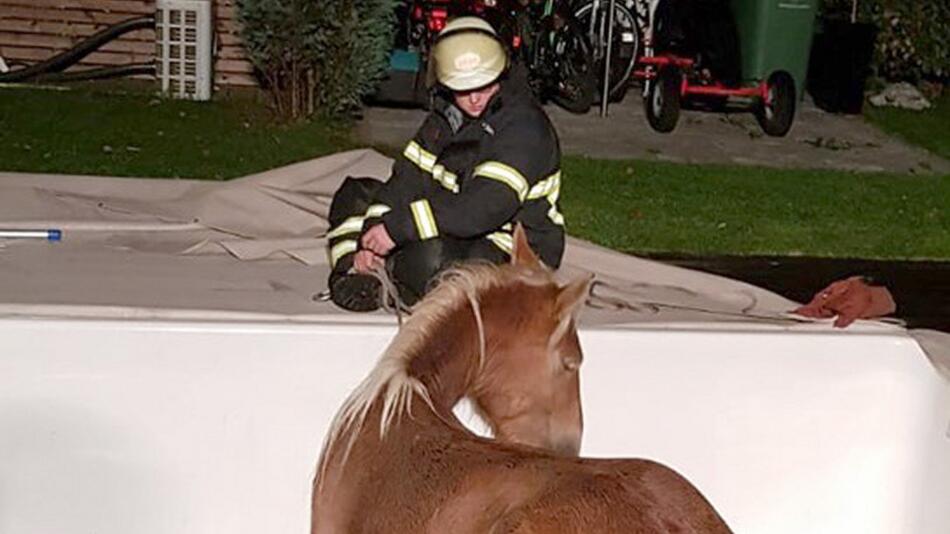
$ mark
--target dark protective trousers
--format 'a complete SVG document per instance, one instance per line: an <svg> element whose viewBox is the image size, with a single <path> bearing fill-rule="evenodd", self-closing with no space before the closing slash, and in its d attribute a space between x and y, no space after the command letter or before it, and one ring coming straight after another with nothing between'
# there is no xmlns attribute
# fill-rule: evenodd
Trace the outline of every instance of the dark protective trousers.
<svg viewBox="0 0 950 534"><path fill-rule="evenodd" d="M438 273L459 262L473 260L503 263L509 261L509 255L484 238L460 239L444 236L426 240L406 243L393 250L386 259L386 268L397 289L403 302L412 305L426 293L432 280ZM355 311L371 311L379 306L380 284L373 276L353 272L354 251L340 257L331 272L329 282L331 300L343 308ZM350 218L363 216L384 183L372 178L358 178L348 177L335 194L330 207L329 221L331 230L337 228ZM348 240L358 241L363 230L355 230L351 233L335 236L327 241L330 249Z"/></svg>

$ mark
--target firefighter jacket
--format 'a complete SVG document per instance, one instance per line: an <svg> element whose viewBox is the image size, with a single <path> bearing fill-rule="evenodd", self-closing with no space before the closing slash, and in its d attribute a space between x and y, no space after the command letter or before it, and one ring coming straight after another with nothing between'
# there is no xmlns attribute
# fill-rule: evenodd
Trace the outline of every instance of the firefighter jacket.
<svg viewBox="0 0 950 534"><path fill-rule="evenodd" d="M557 135L550 121L519 77L503 78L500 89L479 119L469 118L447 98L437 98L432 111L394 164L392 176L376 197L366 214L364 231L381 220L397 246L412 241L447 236L463 239L486 238L510 255L514 225L519 222L524 226L531 247L549 267L558 268L564 248L564 222L558 206L560 187L560 150Z"/></svg>

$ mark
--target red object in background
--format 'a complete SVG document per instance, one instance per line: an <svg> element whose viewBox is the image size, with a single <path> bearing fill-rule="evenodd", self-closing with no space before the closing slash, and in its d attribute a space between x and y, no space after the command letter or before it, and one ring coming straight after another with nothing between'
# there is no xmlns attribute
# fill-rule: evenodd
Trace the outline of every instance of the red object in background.
<svg viewBox="0 0 950 534"><path fill-rule="evenodd" d="M448 10L445 8L433 8L429 13L427 21L428 28L431 32L436 33L440 32L445 27L448 16Z"/></svg>
<svg viewBox="0 0 950 534"><path fill-rule="evenodd" d="M494 4L485 0L413 0L409 15L423 33L417 34L415 38L428 42L444 29L450 17L469 15L483 16ZM413 42L412 44L417 45L422 43Z"/></svg>
<svg viewBox="0 0 950 534"><path fill-rule="evenodd" d="M705 95L729 97L760 97L766 104L770 104L769 89L766 81L759 82L756 86L738 87L728 87L719 82L703 84L692 84L688 76L683 76L680 88L680 96L692 95ZM694 59L671 55L660 55L662 56L643 57L639 59L639 64L652 65L658 67L672 66L683 69L691 69L695 63ZM644 69L634 71L633 75L642 79L654 78L656 75L655 71L648 71Z"/></svg>

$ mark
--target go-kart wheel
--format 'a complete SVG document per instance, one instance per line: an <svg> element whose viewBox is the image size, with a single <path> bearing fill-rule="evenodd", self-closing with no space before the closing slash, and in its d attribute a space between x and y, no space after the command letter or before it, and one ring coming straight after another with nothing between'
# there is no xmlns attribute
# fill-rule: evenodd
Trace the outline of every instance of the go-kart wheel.
<svg viewBox="0 0 950 534"><path fill-rule="evenodd" d="M755 115L762 129L767 135L779 137L787 135L793 121L796 109L796 91L794 79L786 72L780 71L772 74L767 81L768 93L767 99L756 106Z"/></svg>
<svg viewBox="0 0 950 534"><path fill-rule="evenodd" d="M680 111L680 87L682 76L678 68L667 67L660 69L656 77L649 82L649 86L644 101L645 112L650 125L655 130L662 133L671 132L677 124Z"/></svg>

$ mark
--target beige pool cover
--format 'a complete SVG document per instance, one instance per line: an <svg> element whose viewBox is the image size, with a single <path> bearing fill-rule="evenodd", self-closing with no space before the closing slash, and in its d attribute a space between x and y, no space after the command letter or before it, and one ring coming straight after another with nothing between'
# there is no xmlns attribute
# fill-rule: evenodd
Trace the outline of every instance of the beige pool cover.
<svg viewBox="0 0 950 534"><path fill-rule="evenodd" d="M352 315L314 297L325 290L328 267L324 238L331 195L346 176L388 177L392 161L372 150L356 150L304 162L226 182L0 173L0 229L62 229L65 238L56 244L39 240L0 240L0 314L67 317L298 321L392 321L382 313ZM816 324L787 314L796 304L773 293L737 281L620 254L579 240L569 239L562 274L565 278L580 271L592 271L600 283L582 320L587 324L635 327L646 323L714 328L829 328L827 321ZM914 332L931 354L950 353L950 336L931 332ZM901 327L877 322L863 322L847 330L857 332L891 332Z"/></svg>

